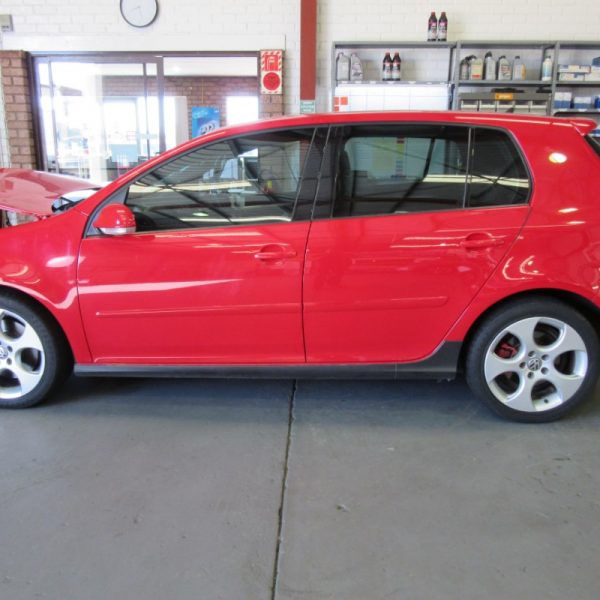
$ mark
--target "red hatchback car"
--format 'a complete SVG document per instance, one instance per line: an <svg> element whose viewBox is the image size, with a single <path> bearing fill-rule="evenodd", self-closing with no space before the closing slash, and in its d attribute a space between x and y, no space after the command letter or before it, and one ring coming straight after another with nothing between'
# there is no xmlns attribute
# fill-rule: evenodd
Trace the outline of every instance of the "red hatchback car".
<svg viewBox="0 0 600 600"><path fill-rule="evenodd" d="M499 414L520 421L547 421L558 418L592 394L598 374L600 310L600 148L590 135L594 122L508 115L419 113L332 114L286 118L216 131L148 161L102 189L90 189L91 183L46 173L5 170L0 175L0 204L11 222L0 233L0 406L29 407L45 398L73 368L77 375L129 376L402 378L424 376L445 379L463 371L473 391Z"/></svg>

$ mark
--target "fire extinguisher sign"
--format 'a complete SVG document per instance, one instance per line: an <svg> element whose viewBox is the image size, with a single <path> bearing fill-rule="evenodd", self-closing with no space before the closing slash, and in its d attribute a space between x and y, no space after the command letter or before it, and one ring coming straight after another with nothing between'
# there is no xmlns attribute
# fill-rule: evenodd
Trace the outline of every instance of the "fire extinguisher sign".
<svg viewBox="0 0 600 600"><path fill-rule="evenodd" d="M263 50L261 53L261 72L260 76L261 86L261 93L266 94L282 94L282 74L283 50Z"/></svg>

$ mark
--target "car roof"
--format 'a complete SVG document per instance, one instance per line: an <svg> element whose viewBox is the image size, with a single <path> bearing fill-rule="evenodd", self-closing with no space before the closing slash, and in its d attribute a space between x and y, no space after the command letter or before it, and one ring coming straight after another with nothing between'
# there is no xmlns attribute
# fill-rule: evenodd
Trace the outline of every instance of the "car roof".
<svg viewBox="0 0 600 600"><path fill-rule="evenodd" d="M423 122L437 122L446 124L492 126L510 128L520 124L543 126L555 124L574 128L582 135L586 135L597 127L596 123L590 119L580 118L572 119L522 114L451 111L374 111L370 112L346 112L291 115L262 120L245 124L224 127L179 146L179 151L212 141L216 141L224 137L248 134L253 132L294 127L308 127L344 124L406 122L416 123Z"/></svg>
<svg viewBox="0 0 600 600"><path fill-rule="evenodd" d="M364 112L340 112L282 116L249 124L222 128L219 132L240 130L247 131L277 127L324 125L328 124L374 122L438 122L462 124L485 124L508 127L516 123L545 125L558 123L563 125L568 123L575 127L590 128L596 128L594 120L581 118L573 119L523 114L450 111L366 111Z"/></svg>

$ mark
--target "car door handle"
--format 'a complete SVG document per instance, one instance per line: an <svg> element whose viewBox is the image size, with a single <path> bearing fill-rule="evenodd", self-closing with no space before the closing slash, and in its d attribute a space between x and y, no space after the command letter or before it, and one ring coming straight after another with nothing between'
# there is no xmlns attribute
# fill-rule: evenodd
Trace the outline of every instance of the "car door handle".
<svg viewBox="0 0 600 600"><path fill-rule="evenodd" d="M283 245L272 244L264 247L254 254L254 258L263 261L275 261L287 258L292 258L296 256L296 252L292 249Z"/></svg>
<svg viewBox="0 0 600 600"><path fill-rule="evenodd" d="M472 234L468 236L460 242L460 246L468 250L476 250L499 246L504 244L504 238L500 237L495 237L488 233L478 233L476 234Z"/></svg>

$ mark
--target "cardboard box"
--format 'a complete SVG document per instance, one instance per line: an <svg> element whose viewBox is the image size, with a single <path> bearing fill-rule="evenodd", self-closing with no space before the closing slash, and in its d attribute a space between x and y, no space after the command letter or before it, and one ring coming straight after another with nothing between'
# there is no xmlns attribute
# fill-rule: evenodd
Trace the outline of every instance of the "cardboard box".
<svg viewBox="0 0 600 600"><path fill-rule="evenodd" d="M573 99L573 108L582 110L591 108L592 102L592 96L575 96Z"/></svg>
<svg viewBox="0 0 600 600"><path fill-rule="evenodd" d="M558 72L561 73L586 74L590 72L591 65L560 65L559 63Z"/></svg>
<svg viewBox="0 0 600 600"><path fill-rule="evenodd" d="M573 73L561 72L563 73L559 73L559 81L585 81L586 74L582 73Z"/></svg>
<svg viewBox="0 0 600 600"><path fill-rule="evenodd" d="M563 110L571 108L572 96L572 92L556 92L554 99L554 110Z"/></svg>

